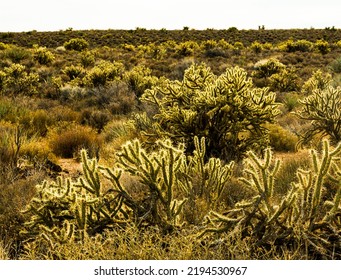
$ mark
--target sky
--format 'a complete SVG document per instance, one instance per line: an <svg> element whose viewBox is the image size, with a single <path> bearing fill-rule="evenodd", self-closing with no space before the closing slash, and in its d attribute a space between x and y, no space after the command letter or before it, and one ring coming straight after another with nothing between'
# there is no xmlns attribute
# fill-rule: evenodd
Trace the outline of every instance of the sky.
<svg viewBox="0 0 341 280"><path fill-rule="evenodd" d="M98 29L125 29L129 30L138 28L155 29L182 29L186 27L200 30L209 28L220 29L227 29L232 26L241 29L256 29L263 25L267 29L316 28L334 27L341 28L341 0L281 0L277 1L261 0L163 0L51 0L1 0L0 7L0 32L16 32L36 30L41 31L56 31L71 28L75 30Z"/></svg>

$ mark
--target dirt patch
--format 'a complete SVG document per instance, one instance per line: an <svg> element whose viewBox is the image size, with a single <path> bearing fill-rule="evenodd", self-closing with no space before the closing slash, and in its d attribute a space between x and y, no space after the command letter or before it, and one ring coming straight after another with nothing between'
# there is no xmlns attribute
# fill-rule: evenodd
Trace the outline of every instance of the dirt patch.
<svg viewBox="0 0 341 280"><path fill-rule="evenodd" d="M73 178L78 177L82 174L82 164L74 159L59 159L58 164L61 166L62 170L61 174L67 175Z"/></svg>

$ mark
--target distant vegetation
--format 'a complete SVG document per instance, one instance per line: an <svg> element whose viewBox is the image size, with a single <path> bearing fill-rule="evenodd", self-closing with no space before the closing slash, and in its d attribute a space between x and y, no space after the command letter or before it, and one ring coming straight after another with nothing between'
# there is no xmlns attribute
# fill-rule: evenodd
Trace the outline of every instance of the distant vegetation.
<svg viewBox="0 0 341 280"><path fill-rule="evenodd" d="M233 28L222 30L144 30L108 30L8 33L0 34L0 259L341 259L341 166L341 31L336 28L296 30L268 30L261 26L258 30L240 30Z"/></svg>

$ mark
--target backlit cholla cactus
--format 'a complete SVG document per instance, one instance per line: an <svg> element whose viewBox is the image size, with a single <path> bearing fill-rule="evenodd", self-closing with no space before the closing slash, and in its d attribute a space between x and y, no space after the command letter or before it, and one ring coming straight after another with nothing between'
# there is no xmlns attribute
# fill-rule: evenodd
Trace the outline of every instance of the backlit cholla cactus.
<svg viewBox="0 0 341 280"><path fill-rule="evenodd" d="M226 233L232 235L241 233L243 238L255 238L255 250L260 246L281 245L300 246L304 243L305 248L300 248L313 258L323 257L332 258L341 258L341 225L340 221L341 211L341 171L340 167L341 143L335 148L331 148L329 143L326 139L323 143L323 151L320 156L315 150L311 150L311 168L307 170L298 170L297 175L286 195L280 199L273 194L276 187L276 175L280 165L280 160L274 160L270 149L266 150L264 160L258 158L254 153L250 152L245 163L245 175L239 180L255 192L254 196L235 204L234 208L229 209L222 214L212 211L208 217L210 225L200 236L210 233Z"/></svg>
<svg viewBox="0 0 341 280"><path fill-rule="evenodd" d="M73 182L69 179L64 180L60 177L54 182L45 181L40 185L36 185L37 193L28 206L24 213L30 215L30 220L25 225L25 230L22 234L29 239L34 239L40 236L47 240L50 245L56 242L62 243L74 240L83 240L85 235L94 235L123 222L120 220L123 216L122 201L122 196L110 189L105 190L101 181L98 166L96 160L89 160L84 149L82 152L83 177L80 177L77 182Z"/></svg>
<svg viewBox="0 0 341 280"><path fill-rule="evenodd" d="M329 86L322 90L318 89L313 91L313 93L301 101L302 109L297 113L299 117L306 120L311 121L311 126L305 131L303 135L302 142L304 144L308 143L313 137L318 135L322 137L327 135L333 143L336 144L341 141L341 87L336 88Z"/></svg>
<svg viewBox="0 0 341 280"><path fill-rule="evenodd" d="M155 124L158 128L159 135L169 137L174 141L185 141L188 153L194 150L194 146L192 140L194 136L205 137L206 141L206 157L217 157L227 160L237 159L242 157L249 148L259 149L267 144L267 131L264 127L265 123L272 122L279 113L275 99L275 94L270 92L265 88L254 88L251 79L247 77L246 71L238 67L227 69L225 73L217 78L205 64L191 66L185 73L182 82L166 80L164 85L146 91L142 97L143 101L154 104L159 112L154 116Z"/></svg>

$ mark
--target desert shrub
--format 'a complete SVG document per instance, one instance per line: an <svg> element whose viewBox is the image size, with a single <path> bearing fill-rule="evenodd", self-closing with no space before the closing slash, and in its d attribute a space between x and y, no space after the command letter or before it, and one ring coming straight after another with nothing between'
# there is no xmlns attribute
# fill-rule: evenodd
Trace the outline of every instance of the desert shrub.
<svg viewBox="0 0 341 280"><path fill-rule="evenodd" d="M10 48L10 45L6 44L7 43L0 42L0 51L2 51Z"/></svg>
<svg viewBox="0 0 341 280"><path fill-rule="evenodd" d="M298 136L297 136L291 132L277 124L269 124L266 126L268 130L269 128L269 139L270 139L269 143L272 148L276 151L289 152L294 152L298 141Z"/></svg>
<svg viewBox="0 0 341 280"><path fill-rule="evenodd" d="M116 80L109 83L104 87L96 87L88 90L88 95L77 105L81 111L85 107L94 107L100 110L108 110L112 115L128 114L133 111L136 107L136 98L134 94L129 90L127 84L120 80Z"/></svg>
<svg viewBox="0 0 341 280"><path fill-rule="evenodd" d="M35 185L42 181L46 174L35 170L32 170L31 174L22 179L18 179L13 182L4 182L0 180L0 235L4 245L6 245L7 257L10 259L18 259L22 247L22 237L20 234L23 225L27 220L25 216L22 212L35 194Z"/></svg>
<svg viewBox="0 0 341 280"><path fill-rule="evenodd" d="M315 49L319 52L324 55L325 54L329 53L331 50L331 49L328 42L324 40L317 40L314 45Z"/></svg>
<svg viewBox="0 0 341 280"><path fill-rule="evenodd" d="M300 40L294 41L290 39L284 42L283 42L279 45L279 49L283 51L290 52L297 52L295 51L307 52L311 51L313 49L314 45L312 42L305 40Z"/></svg>
<svg viewBox="0 0 341 280"><path fill-rule="evenodd" d="M304 133L302 140L302 143L308 143L313 137L317 135L326 136L330 137L331 141L335 144L341 141L341 114L340 110L341 106L341 88L339 87L335 88L329 85L326 89L322 90L317 89L313 91L311 95L308 96L301 101L302 109L297 113L299 117L306 120L311 121L311 125L309 127Z"/></svg>
<svg viewBox="0 0 341 280"><path fill-rule="evenodd" d="M62 71L64 74L68 76L70 80L77 79L75 78L82 77L85 71L84 71L83 67L79 66L71 65L70 66L66 66Z"/></svg>
<svg viewBox="0 0 341 280"><path fill-rule="evenodd" d="M46 65L49 64L54 61L55 58L52 52L48 51L46 47L43 47L35 46L33 54L34 59L40 64L42 65Z"/></svg>
<svg viewBox="0 0 341 280"><path fill-rule="evenodd" d="M81 112L80 121L81 125L87 125L97 130L99 134L104 128L111 118L111 116L108 112L104 111L86 109Z"/></svg>
<svg viewBox="0 0 341 280"><path fill-rule="evenodd" d="M29 114L29 110L26 107L19 104L18 100L12 97L7 97L3 96L5 97L0 98L0 117L1 121L8 122L13 124L18 123L18 119L19 120L26 115ZM19 96L19 100L21 99Z"/></svg>
<svg viewBox="0 0 341 280"><path fill-rule="evenodd" d="M176 54L179 56L191 56L200 49L200 48L199 44L193 41L186 41L188 42L183 42L179 43L176 47Z"/></svg>
<svg viewBox="0 0 341 280"><path fill-rule="evenodd" d="M278 59L274 58L269 58L271 59L262 60L258 61L254 66L254 70L252 74L254 77L261 78L267 78L274 74L278 74L279 73L286 68L284 64L281 63Z"/></svg>
<svg viewBox="0 0 341 280"><path fill-rule="evenodd" d="M61 101L80 100L84 98L88 95L88 93L87 89L84 88L77 85L75 86L68 84L66 84L60 88L58 94L54 97L57 99L61 100Z"/></svg>
<svg viewBox="0 0 341 280"><path fill-rule="evenodd" d="M34 73L29 73L26 71L26 67L20 64L13 64L10 66L4 68L5 78L3 84L3 91L16 94L23 93L21 94L31 95L37 92L37 88L39 80L39 76Z"/></svg>
<svg viewBox="0 0 341 280"><path fill-rule="evenodd" d="M0 92L4 89L5 85L6 78L6 74L5 72L0 70Z"/></svg>
<svg viewBox="0 0 341 280"><path fill-rule="evenodd" d="M10 59L13 63L19 63L25 60L26 59L30 58L30 52L24 48L19 47L15 46L11 46L10 48L6 48L6 49L4 52L5 57Z"/></svg>
<svg viewBox="0 0 341 280"><path fill-rule="evenodd" d="M36 241L26 246L24 254L20 255L20 258L26 260L97 260L204 260L215 260L248 259L257 258L249 254L249 243L241 238L230 239L226 237L223 242L216 242L214 238L208 239L201 243L192 236L196 234L194 230L183 230L179 229L178 234L170 234L166 235L157 228L148 228L142 231L132 223L122 228L118 228L108 231L104 234L93 237L86 236L83 242L72 241L64 244L57 244L52 248L42 246L43 242ZM212 250L207 249L211 244Z"/></svg>
<svg viewBox="0 0 341 280"><path fill-rule="evenodd" d="M81 38L74 38L64 43L64 46L67 51L68 50L82 51L88 48L89 44L85 39Z"/></svg>
<svg viewBox="0 0 341 280"><path fill-rule="evenodd" d="M336 59L330 64L330 66L331 70L335 73L341 73L341 57L340 57Z"/></svg>
<svg viewBox="0 0 341 280"><path fill-rule="evenodd" d="M335 45L337 48L341 48L341 40L340 40L336 42L335 41Z"/></svg>
<svg viewBox="0 0 341 280"><path fill-rule="evenodd" d="M124 119L120 120L121 119L115 119L111 121L105 126L103 133L104 135L104 140L107 142L111 142L118 138L122 138L126 140L124 142L128 141L134 134L135 128L134 124L131 120L129 121L128 121Z"/></svg>
<svg viewBox="0 0 341 280"><path fill-rule="evenodd" d="M228 56L227 51L228 48L225 46L223 47L224 44L222 42L220 43L214 40L207 40L201 43L205 56L210 58L222 56L220 57L226 57ZM231 47L232 49L232 46Z"/></svg>
<svg viewBox="0 0 341 280"><path fill-rule="evenodd" d="M80 56L82 66L85 68L90 66L94 66L95 64L95 56L93 52L89 51L83 51L81 54L81 58Z"/></svg>
<svg viewBox="0 0 341 280"><path fill-rule="evenodd" d="M51 116L44 110L37 110L35 111L31 111L30 113L26 114L19 119L19 122L26 134L30 136L35 135L44 137L47 134L48 128L51 122Z"/></svg>
<svg viewBox="0 0 341 280"><path fill-rule="evenodd" d="M95 87L104 86L108 83L106 82L112 81L120 77L121 77L122 74L124 70L124 66L122 63L118 62L114 62L102 61L96 66L89 70L83 79L83 83L88 87Z"/></svg>
<svg viewBox="0 0 341 280"><path fill-rule="evenodd" d="M23 139L22 129L18 126L14 126L10 124L5 123L1 123L0 126L0 173L3 174L9 171L14 170L18 167L19 153L22 145Z"/></svg>
<svg viewBox="0 0 341 280"><path fill-rule="evenodd" d="M281 102L282 102L288 112L292 112L294 109L298 107L300 103L299 104L300 95L294 92L288 92L283 94L282 95Z"/></svg>
<svg viewBox="0 0 341 280"><path fill-rule="evenodd" d="M52 153L51 149L46 141L40 140L38 139L40 138L34 138L34 137L29 140L31 141L26 141L22 146L20 152L20 156L25 159L29 161L36 168L41 168L39 169L45 168L45 165L48 160L56 161Z"/></svg>
<svg viewBox="0 0 341 280"><path fill-rule="evenodd" d="M146 91L142 97L142 101L152 104L159 110L153 117L155 121L154 126L154 133L161 135L166 135L177 141L185 141L189 152L192 148L191 143L192 136L207 137L207 156L218 156L226 160L240 158L251 147L258 149L266 143L267 135L263 125L267 122L272 122L279 112L275 100L275 94L268 92L267 88L259 89L254 87L251 79L247 77L247 72L238 67L226 69L228 70L217 78L205 64L193 66L186 70L183 81L167 81L161 86Z"/></svg>
<svg viewBox="0 0 341 280"><path fill-rule="evenodd" d="M125 73L123 77L123 79L127 84L130 90L134 92L134 93L137 98L141 97L145 90L150 89L157 84L158 80L158 78L154 76L152 76L152 71L148 68L144 66L136 66L131 70Z"/></svg>
<svg viewBox="0 0 341 280"><path fill-rule="evenodd" d="M76 123L79 121L80 117L80 112L72 110L72 109L65 106L60 105L55 107L54 107L49 110L50 117L51 121L51 125L55 125L60 122L72 122Z"/></svg>
<svg viewBox="0 0 341 280"><path fill-rule="evenodd" d="M257 41L255 41L250 45L250 49L254 52L258 54L259 53L261 53L264 48L262 44Z"/></svg>
<svg viewBox="0 0 341 280"><path fill-rule="evenodd" d="M100 138L95 131L88 127L76 125L65 128L52 132L49 138L49 144L51 148L53 153L60 157L69 158L77 157L81 149L86 149L91 157L99 156L98 155L101 144Z"/></svg>

